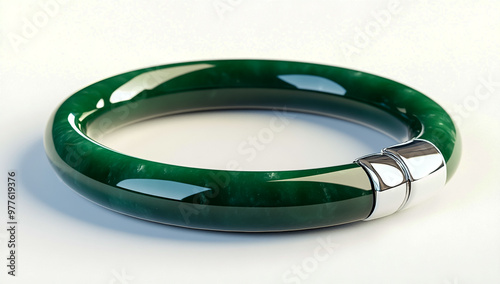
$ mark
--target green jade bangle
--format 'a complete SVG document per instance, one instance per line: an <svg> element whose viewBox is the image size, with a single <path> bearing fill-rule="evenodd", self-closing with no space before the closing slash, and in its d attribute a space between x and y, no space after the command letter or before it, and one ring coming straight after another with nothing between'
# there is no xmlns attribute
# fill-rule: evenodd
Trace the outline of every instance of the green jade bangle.
<svg viewBox="0 0 500 284"><path fill-rule="evenodd" d="M216 60L165 65L124 73L93 84L75 93L60 105L50 118L44 140L47 155L52 165L63 181L80 194L92 201L109 209L142 219L171 225L210 230L255 232L299 230L323 227L386 216L418 203L438 191L455 172L460 156L459 136L450 116L436 103L421 93L399 83L366 73L337 67L295 62L259 60ZM126 155L99 143L92 138L127 124L164 115L228 109L258 109L295 111L345 119L371 127L392 136L403 143L389 146L380 152L355 159L351 164L300 170L270 171L242 171L196 168L156 162Z"/></svg>

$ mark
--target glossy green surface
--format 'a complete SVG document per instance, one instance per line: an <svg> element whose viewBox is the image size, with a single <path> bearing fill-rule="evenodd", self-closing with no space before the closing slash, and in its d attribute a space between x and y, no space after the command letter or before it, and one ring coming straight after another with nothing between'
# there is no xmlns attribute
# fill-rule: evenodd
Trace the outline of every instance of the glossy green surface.
<svg viewBox="0 0 500 284"><path fill-rule="evenodd" d="M99 204L122 213L157 222L203 229L239 231L270 231L295 230L328 226L362 220L370 214L373 206L373 195L370 182L360 165L353 164L306 170L261 172L231 171L191 168L148 161L118 153L96 142L92 139L116 127L150 117L186 112L223 109L274 109L278 111L301 111L333 116L350 117L401 139L420 137L434 143L446 159L449 179L455 170L459 155L456 131L449 115L436 103L416 91L392 81L364 73L335 67L293 62L249 60L229 60L186 63L162 66L129 72L101 81L81 90L66 100L53 115L46 130L45 141L46 152L53 166L66 183L82 195Z"/></svg>

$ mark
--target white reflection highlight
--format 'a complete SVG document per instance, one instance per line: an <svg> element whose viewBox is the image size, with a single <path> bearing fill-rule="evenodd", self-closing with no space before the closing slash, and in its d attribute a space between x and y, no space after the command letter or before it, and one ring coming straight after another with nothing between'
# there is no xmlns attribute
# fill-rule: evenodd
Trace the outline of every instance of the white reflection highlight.
<svg viewBox="0 0 500 284"><path fill-rule="evenodd" d="M292 85L293 85L299 89L316 91L325 92L338 95L345 95L346 89L337 83L329 79L322 77L313 75L291 74L286 75L282 75L278 76L278 78Z"/></svg>
<svg viewBox="0 0 500 284"><path fill-rule="evenodd" d="M407 166L410 173L413 179L417 180L421 179L438 170L442 167L443 163L441 154L436 153L436 154L421 156L410 158L409 159L403 158L404 161Z"/></svg>
<svg viewBox="0 0 500 284"><path fill-rule="evenodd" d="M101 98L97 103L96 106L96 108L100 109L100 108L104 107L104 99Z"/></svg>
<svg viewBox="0 0 500 284"><path fill-rule="evenodd" d="M181 200L192 195L211 190L212 189L178 182L164 180L152 179L127 179L120 182L116 185L136 192L137 192L155 196L177 200Z"/></svg>
<svg viewBox="0 0 500 284"><path fill-rule="evenodd" d="M71 112L68 116L68 121L72 128L79 134L86 139L94 143L96 143L84 134L82 132L79 127L75 124L76 119L75 115L72 113Z"/></svg>
<svg viewBox="0 0 500 284"><path fill-rule="evenodd" d="M372 165L375 170L377 173L381 173L380 178L386 185L391 187L401 185L404 181L404 177L399 169L390 165L385 164L373 163Z"/></svg>
<svg viewBox="0 0 500 284"><path fill-rule="evenodd" d="M147 72L139 75L133 78L129 81L121 86L112 93L110 97L110 103L116 103L132 99L134 97L141 92L145 90L150 90L171 79L191 72L214 67L214 65L208 64L195 64L195 65L171 67Z"/></svg>
<svg viewBox="0 0 500 284"><path fill-rule="evenodd" d="M79 117L79 121L81 122L87 117L95 112L99 109L103 107L104 107L104 99L101 98L97 103L96 105L96 109L82 113L83 114Z"/></svg>

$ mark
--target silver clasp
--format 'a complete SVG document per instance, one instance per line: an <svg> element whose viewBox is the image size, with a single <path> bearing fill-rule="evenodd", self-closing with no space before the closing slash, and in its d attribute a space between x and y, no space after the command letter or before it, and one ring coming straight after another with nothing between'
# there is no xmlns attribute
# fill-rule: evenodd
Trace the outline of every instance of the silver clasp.
<svg viewBox="0 0 500 284"><path fill-rule="evenodd" d="M381 153L368 155L357 159L355 162L364 168L371 182L375 198L374 206L372 212L365 220L370 220L386 216L394 213L404 208L410 207L425 200L434 195L436 191L443 187L446 181L446 164L442 155L438 149L431 143L422 139L415 139L408 142L396 145L383 149Z"/></svg>

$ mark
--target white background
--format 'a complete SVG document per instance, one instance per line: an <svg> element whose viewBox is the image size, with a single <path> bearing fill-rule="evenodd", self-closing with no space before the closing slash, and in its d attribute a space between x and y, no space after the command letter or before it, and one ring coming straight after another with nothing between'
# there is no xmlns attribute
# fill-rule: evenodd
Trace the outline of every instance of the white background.
<svg viewBox="0 0 500 284"><path fill-rule="evenodd" d="M499 163L500 59L500 4L496 1L410 1L393 4L389 1L228 1L96 1L61 2L41 1L0 1L0 138L0 176L15 168L19 178L18 213L18 277L7 276L7 230L0 230L0 283L274 283L389 283L500 283L500 193L498 182ZM433 98L453 115L459 126L463 140L463 155L457 174L436 197L426 203L383 219L306 232L263 234L243 234L208 232L165 226L138 220L105 210L80 197L59 181L45 157L42 139L48 117L58 104L73 92L100 79L134 69L168 63L219 58L257 58L302 61L347 67L381 75L409 85ZM336 153L323 141L336 141L335 145L350 144L341 150L351 155L371 149L368 141L340 136L343 131L322 127L317 118L299 117L294 125L278 136L250 167L258 168L279 156L283 165L325 162L313 151L294 157L299 149L317 144L318 152L331 150L334 162ZM163 121L155 128L185 126L198 134L197 121L206 127L214 125L205 143L186 135L175 136L172 143L198 151L196 156L182 150L174 151L185 163L213 163L214 154L233 146L221 142L237 134L234 144L266 126L270 113L234 113L234 120L227 117L182 118L177 121ZM0 221L6 223L6 183L0 186ZM288 143L290 135L301 139ZM239 128L234 121L248 125ZM230 126L232 132L222 130Z"/></svg>

